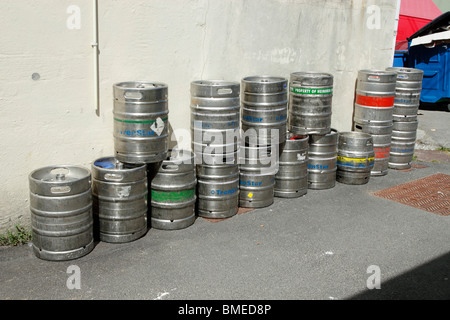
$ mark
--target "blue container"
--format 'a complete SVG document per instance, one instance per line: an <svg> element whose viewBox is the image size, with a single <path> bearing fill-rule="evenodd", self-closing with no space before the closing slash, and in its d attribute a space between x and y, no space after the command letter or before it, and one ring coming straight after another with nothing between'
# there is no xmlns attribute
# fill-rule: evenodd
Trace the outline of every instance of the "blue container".
<svg viewBox="0 0 450 320"><path fill-rule="evenodd" d="M450 100L450 44L445 43L437 45L433 48L428 48L423 45L414 46L409 48L408 59L407 63L409 67L424 70L424 75L422 85L421 102L433 103Z"/></svg>
<svg viewBox="0 0 450 320"><path fill-rule="evenodd" d="M393 67L406 67L406 56L408 52L407 50L396 50L394 56Z"/></svg>

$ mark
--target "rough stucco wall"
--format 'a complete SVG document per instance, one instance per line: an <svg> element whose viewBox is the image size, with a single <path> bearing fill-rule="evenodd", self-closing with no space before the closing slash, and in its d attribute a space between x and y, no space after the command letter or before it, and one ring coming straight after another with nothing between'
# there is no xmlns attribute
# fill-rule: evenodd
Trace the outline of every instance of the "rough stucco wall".
<svg viewBox="0 0 450 320"><path fill-rule="evenodd" d="M335 77L332 126L341 131L351 129L354 88L357 71L364 68L384 68L391 65L395 34L397 1L387 0L151 0L99 0L100 84L100 118L95 115L93 69L92 0L47 0L38 2L33 0L1 0L0 5L0 25L3 31L0 41L0 132L2 136L0 159L2 165L0 199L0 232L18 222L29 226L28 175L33 169L56 164L78 164L89 168L92 161L99 157L113 154L112 117L112 86L116 81L145 80L166 82L169 87L169 121L176 131L180 146L189 147L189 82L200 79L222 79L240 81L243 76L264 74L288 77L292 71L320 71L332 73ZM71 14L66 11L71 4L80 7L80 29L69 29L66 24ZM39 73L40 80L32 80L32 73Z"/></svg>

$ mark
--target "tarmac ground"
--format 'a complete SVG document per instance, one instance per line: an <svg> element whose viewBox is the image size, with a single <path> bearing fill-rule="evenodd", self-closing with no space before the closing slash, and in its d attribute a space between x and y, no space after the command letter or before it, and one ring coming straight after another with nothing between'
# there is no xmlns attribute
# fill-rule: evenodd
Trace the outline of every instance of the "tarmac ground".
<svg viewBox="0 0 450 320"><path fill-rule="evenodd" d="M358 186L336 183L334 188L323 190L308 190L306 195L293 199L276 198L271 206L243 213L218 222L197 218L194 224L186 229L170 231L151 229L141 238L132 242L120 244L97 242L92 252L78 259L59 262L37 259L29 244L15 247L0 247L0 300L7 300L214 300L316 300L385 299L450 299L450 218L372 195L375 192L439 173L450 175L449 151L419 150L416 154L413 170L390 170L386 176L370 178L367 184ZM77 269L79 288L72 286Z"/></svg>

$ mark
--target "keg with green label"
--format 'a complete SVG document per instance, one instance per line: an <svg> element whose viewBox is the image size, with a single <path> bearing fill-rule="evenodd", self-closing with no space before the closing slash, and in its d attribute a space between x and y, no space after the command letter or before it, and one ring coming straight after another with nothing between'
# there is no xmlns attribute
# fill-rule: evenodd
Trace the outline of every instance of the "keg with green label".
<svg viewBox="0 0 450 320"><path fill-rule="evenodd" d="M151 183L151 227L158 229L169 230L182 229L191 226L195 220L196 188L197 183L194 160L194 155L190 150L174 149L169 151L167 158L161 164Z"/></svg>
<svg viewBox="0 0 450 320"><path fill-rule="evenodd" d="M290 74L289 91L289 131L293 133L302 135L311 134L323 135L329 133L331 129L332 101L333 93L333 75L328 73L316 72L295 72Z"/></svg>

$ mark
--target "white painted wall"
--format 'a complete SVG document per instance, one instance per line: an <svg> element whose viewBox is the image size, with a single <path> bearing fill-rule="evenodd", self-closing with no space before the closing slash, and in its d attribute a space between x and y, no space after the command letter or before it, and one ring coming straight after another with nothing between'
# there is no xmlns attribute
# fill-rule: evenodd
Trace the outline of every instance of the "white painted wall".
<svg viewBox="0 0 450 320"><path fill-rule="evenodd" d="M292 71L320 71L332 73L335 77L332 126L341 131L351 129L354 89L357 71L364 68L384 68L392 64L398 2L390 0L99 0L100 82L100 118L95 115L94 87L92 7L92 0L1 0L0 5L0 132L2 139L0 185L0 231L19 223L30 225L28 175L33 169L56 164L75 164L90 167L91 162L99 157L113 154L112 85L118 81L143 80L166 82L169 87L169 120L173 128L189 130L190 81L202 79L222 79L239 81L246 76L263 74L288 77ZM74 5L80 8L80 28L70 29L70 25L77 22L67 8ZM40 74L40 80L32 80L32 73ZM179 142L184 147L189 147L189 140Z"/></svg>

